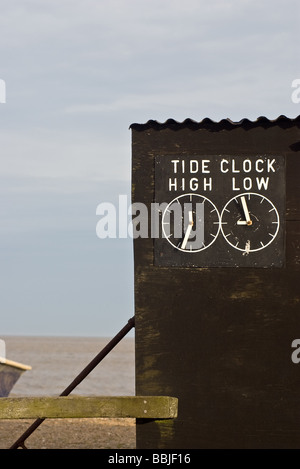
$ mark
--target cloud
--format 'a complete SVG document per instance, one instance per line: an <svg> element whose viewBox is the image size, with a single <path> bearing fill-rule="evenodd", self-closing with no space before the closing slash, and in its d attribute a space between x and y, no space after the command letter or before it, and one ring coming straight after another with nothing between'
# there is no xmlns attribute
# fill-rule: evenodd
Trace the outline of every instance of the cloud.
<svg viewBox="0 0 300 469"><path fill-rule="evenodd" d="M10 118L13 126L27 128L32 126L69 128L81 133L89 127L95 130L94 115L98 114L98 125L107 128L113 125L116 130L140 118L197 117L196 108L201 109L199 117L214 116L219 105L219 118L228 117L220 114L227 109L241 118L250 111L252 115L266 114L270 105L273 114L285 112L290 102L281 91L283 86L290 87L290 67L296 74L295 51L299 36L297 23L298 1L263 3L257 0L247 1L169 1L141 2L137 0L119 1L46 1L17 2L5 6L4 14L0 19L0 26L6 39L1 45L3 69L7 75L8 102L13 112ZM71 116L82 116L82 120L70 120ZM273 83L283 84L274 88ZM289 112L296 110L290 106ZM264 104L266 111L260 109Z"/></svg>
<svg viewBox="0 0 300 469"><path fill-rule="evenodd" d="M0 152L1 270L5 294L0 305L11 319L4 332L14 333L16 324L21 325L17 333L31 333L39 320L39 333L55 332L68 329L70 312L79 318L83 307L86 315L97 313L98 326L92 317L84 332L94 334L95 326L105 334L110 330L105 313L98 314L100 301L110 309L111 322L115 323L121 312L132 310L132 279L127 273L132 271L131 244L121 245L101 243L95 232L96 220L95 209L100 202L110 202L120 194L130 193L131 161L131 146L130 123L155 119L162 122L171 117L179 121L189 118L200 120L207 116L216 120L228 117L236 121L246 116L254 119L261 115L274 118L281 114L293 117L299 114L299 106L291 101L291 82L300 76L298 58L300 4L298 0L276 0L263 2L258 0L163 0L142 1L138 0L16 0L1 3L0 29L1 77L6 83L6 104L0 104L1 148ZM121 297L111 304L112 290L116 282L116 272L120 274L117 281L121 286ZM54 309L59 315L59 326L52 326ZM74 333L83 331L81 322Z"/></svg>
<svg viewBox="0 0 300 469"><path fill-rule="evenodd" d="M130 167L130 157L128 143L130 135L127 129L128 142L119 138L119 142L112 141L102 133L98 135L91 135L84 133L71 133L55 130L38 129L31 129L30 136L23 132L7 131L1 138L1 157L0 176L7 177L39 178L43 180L52 180L53 184L61 185L86 183L94 181L129 181Z"/></svg>

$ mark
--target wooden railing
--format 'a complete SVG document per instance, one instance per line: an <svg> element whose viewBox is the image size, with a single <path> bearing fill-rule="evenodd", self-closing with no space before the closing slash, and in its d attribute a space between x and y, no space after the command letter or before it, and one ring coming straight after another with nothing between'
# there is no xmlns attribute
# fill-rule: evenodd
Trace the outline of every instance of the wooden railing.
<svg viewBox="0 0 300 469"><path fill-rule="evenodd" d="M178 411L178 401L176 397L162 396L124 396L110 397L104 396L98 397L65 396L61 397L44 397L0 398L0 419L34 419L57 418L136 418L159 419L173 419L177 417Z"/></svg>
<svg viewBox="0 0 300 469"><path fill-rule="evenodd" d="M178 411L178 398L167 396L125 396L109 397L105 396L95 397L70 396L70 394L86 377L135 325L134 316L128 322L120 331L81 372L58 397L6 397L0 398L0 419L36 419L9 449L26 448L25 441L47 418L116 418L173 419L177 417Z"/></svg>

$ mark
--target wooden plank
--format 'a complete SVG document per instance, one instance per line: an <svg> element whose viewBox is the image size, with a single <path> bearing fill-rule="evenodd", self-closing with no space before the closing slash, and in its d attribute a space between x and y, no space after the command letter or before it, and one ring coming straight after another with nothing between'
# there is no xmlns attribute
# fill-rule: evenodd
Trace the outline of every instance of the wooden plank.
<svg viewBox="0 0 300 469"><path fill-rule="evenodd" d="M64 397L33 397L11 398L0 398L0 419L25 419L48 418L136 418L159 419L172 419L177 417L177 412L178 402L177 398L166 396L134 396L102 397L62 396Z"/></svg>

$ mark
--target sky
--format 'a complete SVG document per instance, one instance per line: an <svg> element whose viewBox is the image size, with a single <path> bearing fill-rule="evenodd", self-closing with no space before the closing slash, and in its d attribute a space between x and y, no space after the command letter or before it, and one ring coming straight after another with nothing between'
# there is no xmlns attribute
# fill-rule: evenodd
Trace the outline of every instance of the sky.
<svg viewBox="0 0 300 469"><path fill-rule="evenodd" d="M131 180L131 123L144 123L151 119L163 122L169 118L179 121L190 118L200 122L205 116L217 121L227 117L236 122L245 117L253 120L262 115L272 120L283 114L290 118L300 115L300 103L292 99L293 82L300 79L300 2L296 0L143 0L0 0L0 78L5 84L5 97L0 104L0 335L53 336L114 336L134 314L132 238L99 239L96 232L98 204L117 203L120 195L127 196L130 204Z"/></svg>

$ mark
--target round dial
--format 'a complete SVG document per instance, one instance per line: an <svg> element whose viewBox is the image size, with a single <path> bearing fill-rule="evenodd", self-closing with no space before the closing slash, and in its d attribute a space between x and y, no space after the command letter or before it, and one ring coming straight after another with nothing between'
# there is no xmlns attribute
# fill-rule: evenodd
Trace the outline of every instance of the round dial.
<svg viewBox="0 0 300 469"><path fill-rule="evenodd" d="M162 231L164 236L173 247L181 251L193 253L201 251L208 248L215 240L219 233L220 229L220 215L215 205L205 196L193 193L187 193L179 196L175 198L168 204L163 213L162 218Z"/></svg>
<svg viewBox="0 0 300 469"><path fill-rule="evenodd" d="M223 235L226 240L232 247L245 253L258 251L267 247L275 238L279 230L280 222L278 211L272 202L267 198L261 194L249 192L247 193L239 194L228 201L221 214L221 227Z"/></svg>

